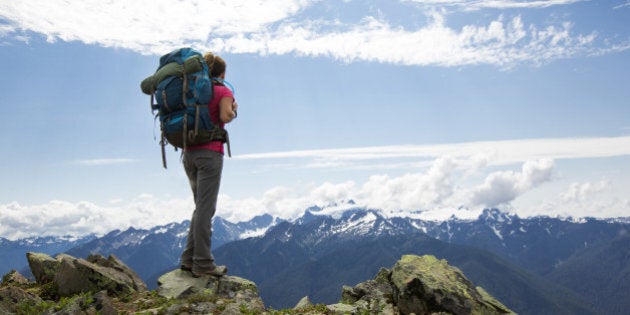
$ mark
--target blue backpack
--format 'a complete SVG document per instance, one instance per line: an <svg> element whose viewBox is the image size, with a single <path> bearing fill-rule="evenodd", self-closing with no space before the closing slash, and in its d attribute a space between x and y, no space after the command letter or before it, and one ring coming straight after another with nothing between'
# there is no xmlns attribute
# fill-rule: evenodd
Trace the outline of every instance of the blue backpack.
<svg viewBox="0 0 630 315"><path fill-rule="evenodd" d="M227 133L219 124L211 122L208 105L213 95L213 84L210 78L208 67L201 53L191 48L182 48L173 51L161 57L160 62L155 74L144 80L141 85L143 91L151 96L151 107L153 111L157 111L156 118L160 119L163 165L166 169L165 146L168 142L176 148L185 148L190 145L196 145L216 141L228 142Z"/></svg>

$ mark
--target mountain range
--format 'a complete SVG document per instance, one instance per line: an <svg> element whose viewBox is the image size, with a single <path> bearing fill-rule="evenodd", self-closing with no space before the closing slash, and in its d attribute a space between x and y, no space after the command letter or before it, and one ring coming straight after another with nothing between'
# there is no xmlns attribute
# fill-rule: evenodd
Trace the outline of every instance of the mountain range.
<svg viewBox="0 0 630 315"><path fill-rule="evenodd" d="M13 269L20 270L26 267L26 258L25 254L28 252L39 252L51 255L64 252L87 242L97 239L96 235L91 234L83 237L76 237L68 236L54 237L50 236L42 237L33 237L21 239L13 241L0 237L0 273L4 274Z"/></svg>
<svg viewBox="0 0 630 315"><path fill-rule="evenodd" d="M628 219L606 220L539 217L523 218L493 209L487 209L475 220L450 219L442 222L385 216L378 210L354 208L332 215L325 215L321 208L311 207L297 220L283 221L265 214L246 222L232 223L216 216L213 227L213 253L219 263L228 265L229 273L256 281L266 305L276 308L293 307L301 297L308 295L315 303L331 303L339 300L341 285L353 285L376 274L380 267L392 265L403 254L432 254L460 268L475 284L479 285L517 312L523 314L591 314L622 313L630 307L625 297L630 296L630 224ZM4 274L10 269L22 269L18 262L25 264L24 253L29 250L50 253L65 252L76 257L83 257L90 253L114 254L138 272L148 285L154 287L158 276L178 266L178 259L185 241L189 222L185 221L147 230L133 229L113 231L102 237L92 235L78 239L36 238L16 241L0 240L0 265Z"/></svg>

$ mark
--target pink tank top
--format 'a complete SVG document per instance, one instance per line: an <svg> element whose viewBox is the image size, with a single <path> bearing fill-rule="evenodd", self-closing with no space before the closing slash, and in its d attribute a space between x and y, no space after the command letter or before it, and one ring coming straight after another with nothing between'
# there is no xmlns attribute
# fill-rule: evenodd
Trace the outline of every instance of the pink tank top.
<svg viewBox="0 0 630 315"><path fill-rule="evenodd" d="M213 98L209 101L209 112L212 122L215 123L219 122L219 103L222 98L227 97L234 98L232 91L228 88L222 85L214 84L213 92L214 92ZM214 141L200 145L188 146L185 150L196 150L203 149L215 151L224 154L224 146L222 142L218 141ZM225 127L225 123L220 123L221 127Z"/></svg>

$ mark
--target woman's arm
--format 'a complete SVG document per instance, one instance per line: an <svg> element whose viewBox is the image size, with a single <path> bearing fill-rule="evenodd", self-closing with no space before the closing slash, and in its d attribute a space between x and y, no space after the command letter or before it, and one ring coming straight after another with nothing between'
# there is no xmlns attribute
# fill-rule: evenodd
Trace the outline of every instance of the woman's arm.
<svg viewBox="0 0 630 315"><path fill-rule="evenodd" d="M219 117L222 122L227 123L231 122L236 116L236 103L232 97L222 97L219 103Z"/></svg>

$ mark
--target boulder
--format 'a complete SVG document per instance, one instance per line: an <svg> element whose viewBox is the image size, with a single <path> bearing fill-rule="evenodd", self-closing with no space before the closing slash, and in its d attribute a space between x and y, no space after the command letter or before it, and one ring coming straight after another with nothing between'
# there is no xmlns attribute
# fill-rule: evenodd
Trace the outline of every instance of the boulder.
<svg viewBox="0 0 630 315"><path fill-rule="evenodd" d="M405 255L394 266L390 277L393 288L393 299L401 314L427 314L439 312L445 312L453 314L508 314L513 312L481 289L476 288L464 275L458 268L449 266L446 260L439 260L433 256L427 255L423 256Z"/></svg>
<svg viewBox="0 0 630 315"><path fill-rule="evenodd" d="M10 272L3 276L2 280L2 284L3 286L7 285L16 284L20 285L21 284L28 284L29 280L17 271L15 270L11 270Z"/></svg>
<svg viewBox="0 0 630 315"><path fill-rule="evenodd" d="M306 296L299 300L298 302L294 308L295 309L300 309L309 307L313 306L313 305L308 296Z"/></svg>
<svg viewBox="0 0 630 315"><path fill-rule="evenodd" d="M38 284L45 284L53 281L58 270L60 266L60 262L48 255L42 253L38 253L28 252L26 255L29 266L33 275L34 275L35 279Z"/></svg>
<svg viewBox="0 0 630 315"><path fill-rule="evenodd" d="M374 280L369 280L359 284L354 287L344 286L342 289L342 302L351 304L363 301L370 303L378 302L377 304L393 304L393 290L392 286L389 282L389 276L392 272L384 268L382 268L376 276Z"/></svg>
<svg viewBox="0 0 630 315"><path fill-rule="evenodd" d="M329 310L336 314L433 314L510 314L514 313L481 288L473 286L460 270L447 264L446 260L439 260L433 256L426 256L404 255L395 265L392 270L382 268L373 280L369 280L352 287L346 286L342 287L342 298L341 303L327 306Z"/></svg>
<svg viewBox="0 0 630 315"><path fill-rule="evenodd" d="M361 312L358 312L357 307L348 304L342 303L337 303L335 304L331 304L326 306L328 310L334 314L361 314Z"/></svg>
<svg viewBox="0 0 630 315"><path fill-rule="evenodd" d="M93 254L88 256L87 261L91 262L98 265L106 268L110 268L119 272L121 272L131 278L135 290L141 292L148 290L147 286L144 282L138 275L135 271L130 268L114 255L110 255L106 260L103 256L97 254Z"/></svg>
<svg viewBox="0 0 630 315"><path fill-rule="evenodd" d="M98 312L98 314L105 315L117 315L118 313L106 291L101 291L93 295L94 302L95 306L94 307Z"/></svg>
<svg viewBox="0 0 630 315"><path fill-rule="evenodd" d="M185 298L200 292L215 293L205 287L209 282L205 277L195 278L191 276L191 273L178 269L167 273L160 277L159 276L157 294L163 297L177 299Z"/></svg>
<svg viewBox="0 0 630 315"><path fill-rule="evenodd" d="M74 294L88 292L98 292L104 290L109 294L115 296L120 296L128 294L132 292L146 290L146 285L139 278L135 279L127 273L109 265L115 263L116 259L106 260L101 257L92 257L92 261L98 262L96 264L84 259L78 259L68 255L61 255L57 257L60 261L60 266L55 278L58 288L60 296L70 296ZM103 261L109 261L105 267Z"/></svg>
<svg viewBox="0 0 630 315"><path fill-rule="evenodd" d="M360 310L373 310L372 314L394 314L393 296L393 291L392 286L388 283L380 283L375 280L368 280L353 287L345 286L342 289L342 303L353 305Z"/></svg>
<svg viewBox="0 0 630 315"><path fill-rule="evenodd" d="M234 276L227 276L219 277L205 276L197 278L192 277L191 273L177 269L162 275L158 280L158 285L157 294L163 297L177 299L183 299L193 297L210 300L215 300L218 298L229 299L233 301L232 305L245 305L248 310L255 311L264 311L265 307L263 302L259 295L257 287L255 283L249 280Z"/></svg>

